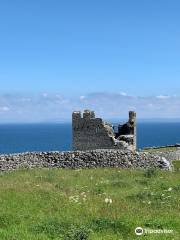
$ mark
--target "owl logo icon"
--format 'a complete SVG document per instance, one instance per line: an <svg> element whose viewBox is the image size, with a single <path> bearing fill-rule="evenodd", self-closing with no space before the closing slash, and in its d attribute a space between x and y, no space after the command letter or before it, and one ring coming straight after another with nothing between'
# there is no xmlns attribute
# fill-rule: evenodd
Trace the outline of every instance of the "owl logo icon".
<svg viewBox="0 0 180 240"><path fill-rule="evenodd" d="M135 230L135 234L140 236L141 235L143 234L143 228L139 227L138 226Z"/></svg>

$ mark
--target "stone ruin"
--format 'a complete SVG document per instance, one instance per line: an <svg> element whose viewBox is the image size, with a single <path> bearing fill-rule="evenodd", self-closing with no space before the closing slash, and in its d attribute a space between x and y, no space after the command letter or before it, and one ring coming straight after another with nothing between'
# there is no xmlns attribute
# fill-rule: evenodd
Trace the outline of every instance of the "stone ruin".
<svg viewBox="0 0 180 240"><path fill-rule="evenodd" d="M72 119L73 141L73 150L78 150L82 151L86 150L105 149L114 149L127 150L136 151L136 114L133 110L129 112L129 121L124 124L118 124L116 127L111 124L104 121L100 118L95 118L95 112L88 110L84 110L83 117L80 111L74 111L72 114Z"/></svg>

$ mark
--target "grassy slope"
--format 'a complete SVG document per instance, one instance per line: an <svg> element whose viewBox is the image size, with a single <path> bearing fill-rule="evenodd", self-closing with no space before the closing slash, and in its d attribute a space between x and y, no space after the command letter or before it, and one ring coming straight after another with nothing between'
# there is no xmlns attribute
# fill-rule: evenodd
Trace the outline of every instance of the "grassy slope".
<svg viewBox="0 0 180 240"><path fill-rule="evenodd" d="M95 240L146 239L151 240L158 239L179 239L180 233L179 207L178 204L180 188L179 182L180 178L178 171L172 173L163 171L156 172L152 171L143 171L112 169L62 170L64 169L57 169L51 170L45 169L37 170L22 170L7 174L0 175L0 240L30 240L64 239L81 240L90 239ZM137 237L134 233L134 229L138 226L154 229L172 229L174 234L150 234L146 236ZM106 197L112 199L112 204L104 202Z"/></svg>
<svg viewBox="0 0 180 240"><path fill-rule="evenodd" d="M171 151L175 151L178 149L175 147L162 147L158 148L146 148L143 150L141 151L150 152L162 152Z"/></svg>

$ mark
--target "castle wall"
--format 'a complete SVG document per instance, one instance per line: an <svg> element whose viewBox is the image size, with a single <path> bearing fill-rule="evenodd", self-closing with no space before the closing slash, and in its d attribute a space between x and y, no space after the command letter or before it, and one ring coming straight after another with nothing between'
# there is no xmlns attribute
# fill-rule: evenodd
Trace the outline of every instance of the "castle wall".
<svg viewBox="0 0 180 240"><path fill-rule="evenodd" d="M83 150L104 149L126 149L135 150L136 146L136 143L135 136L131 133L127 135L132 139L131 144L127 143L126 139L127 137L128 136L124 136L125 140L117 139L116 138L113 129L112 125L104 122L101 118L97 118L95 117L95 113L93 111L85 110L83 114L83 116L81 116L81 112L73 112L72 117L73 140L73 149L76 150Z"/></svg>

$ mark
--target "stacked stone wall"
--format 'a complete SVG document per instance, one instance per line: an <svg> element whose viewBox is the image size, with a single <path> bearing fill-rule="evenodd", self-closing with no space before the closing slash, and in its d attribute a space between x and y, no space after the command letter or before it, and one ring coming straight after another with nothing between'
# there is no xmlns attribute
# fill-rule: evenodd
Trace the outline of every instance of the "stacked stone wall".
<svg viewBox="0 0 180 240"><path fill-rule="evenodd" d="M133 169L140 168L144 169L153 168L157 168L171 170L171 165L166 159L162 158L155 154L142 152L142 153L137 152L114 150L94 150L92 151L80 151L58 152L39 152L25 153L9 155L0 155L0 172L11 171L24 168L67 168L71 169L86 168L109 167L122 168L129 168Z"/></svg>
<svg viewBox="0 0 180 240"><path fill-rule="evenodd" d="M174 151L164 151L160 152L162 151L157 151L156 154L167 159L168 161L179 160L180 160L180 150L176 150Z"/></svg>

